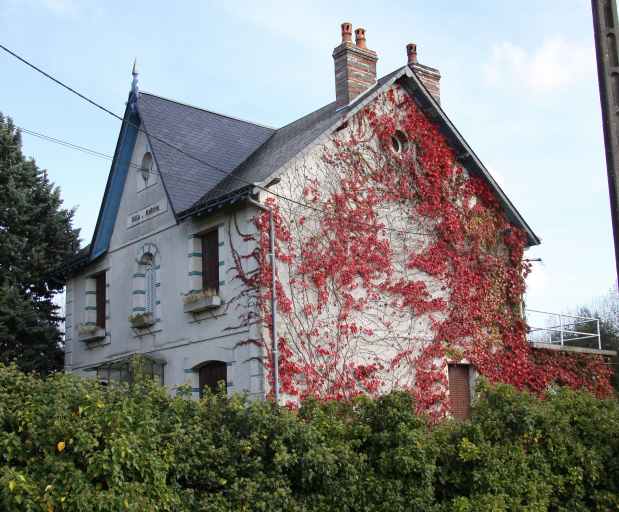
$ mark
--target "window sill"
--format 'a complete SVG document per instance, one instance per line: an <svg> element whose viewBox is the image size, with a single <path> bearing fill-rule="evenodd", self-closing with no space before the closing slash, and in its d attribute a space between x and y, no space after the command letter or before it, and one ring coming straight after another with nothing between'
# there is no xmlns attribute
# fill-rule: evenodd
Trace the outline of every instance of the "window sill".
<svg viewBox="0 0 619 512"><path fill-rule="evenodd" d="M144 314L140 314L129 317L129 322L132 328L139 329L145 329L154 325L155 323L155 319L152 313L146 313Z"/></svg>
<svg viewBox="0 0 619 512"><path fill-rule="evenodd" d="M183 308L185 313L195 314L200 313L204 311L216 309L222 305L222 298L218 295L214 295L212 296L205 296L193 301L184 304Z"/></svg>
<svg viewBox="0 0 619 512"><path fill-rule="evenodd" d="M100 327L96 327L96 329L91 330L87 332L79 332L79 340L83 342L89 342L98 341L104 339L106 335L105 329Z"/></svg>

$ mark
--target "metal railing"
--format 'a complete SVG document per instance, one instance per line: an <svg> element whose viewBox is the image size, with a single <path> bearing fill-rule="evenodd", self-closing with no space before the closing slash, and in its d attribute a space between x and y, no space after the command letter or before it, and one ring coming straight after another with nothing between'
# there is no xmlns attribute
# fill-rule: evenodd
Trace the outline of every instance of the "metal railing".
<svg viewBox="0 0 619 512"><path fill-rule="evenodd" d="M597 318L579 316L548 312L530 309L525 309L525 316L529 329L527 338L530 343L543 343L558 344L562 346L571 346L602 349L600 333L600 324Z"/></svg>

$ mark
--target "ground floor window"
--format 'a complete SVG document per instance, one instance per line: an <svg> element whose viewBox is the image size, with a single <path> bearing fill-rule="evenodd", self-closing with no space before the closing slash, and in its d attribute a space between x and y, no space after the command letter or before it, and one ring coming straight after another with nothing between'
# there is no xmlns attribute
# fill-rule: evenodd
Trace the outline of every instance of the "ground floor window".
<svg viewBox="0 0 619 512"><path fill-rule="evenodd" d="M466 419L470 417L471 413L470 371L470 365L462 364L448 364L449 391L449 396L452 415L458 419Z"/></svg>
<svg viewBox="0 0 619 512"><path fill-rule="evenodd" d="M107 384L113 381L124 382L132 384L138 375L148 377L163 385L164 383L164 371L165 361L144 355L133 355L115 360L102 363L90 369L96 371L97 380L101 383Z"/></svg>
<svg viewBox="0 0 619 512"><path fill-rule="evenodd" d="M225 362L219 361L209 361L198 368L199 376L199 381L200 397L202 397L206 386L214 392L219 390L220 383L222 381L225 389L227 386L227 366Z"/></svg>

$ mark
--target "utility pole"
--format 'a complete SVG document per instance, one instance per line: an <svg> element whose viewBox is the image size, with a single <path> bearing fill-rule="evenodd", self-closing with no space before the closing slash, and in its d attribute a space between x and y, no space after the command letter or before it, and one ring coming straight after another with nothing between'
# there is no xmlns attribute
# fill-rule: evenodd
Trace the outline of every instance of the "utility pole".
<svg viewBox="0 0 619 512"><path fill-rule="evenodd" d="M619 45L619 26L617 22L617 9L616 0L592 0L593 21L602 116L611 210L611 215L614 243L617 278L619 281Z"/></svg>

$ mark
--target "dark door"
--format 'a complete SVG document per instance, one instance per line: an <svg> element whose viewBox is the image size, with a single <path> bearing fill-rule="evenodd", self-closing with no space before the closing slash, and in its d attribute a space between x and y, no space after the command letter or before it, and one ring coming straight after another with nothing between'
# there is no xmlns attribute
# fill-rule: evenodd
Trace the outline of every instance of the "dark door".
<svg viewBox="0 0 619 512"><path fill-rule="evenodd" d="M199 379L200 397L202 397L204 388L209 387L212 391L217 392L219 389L219 383L223 381L225 390L227 383L227 367L225 362L217 361L212 361L200 367L199 372Z"/></svg>
<svg viewBox="0 0 619 512"><path fill-rule="evenodd" d="M470 375L470 369L469 365L457 364L448 364L449 392L451 411L452 415L458 419L466 419L470 417L470 404L471 400L469 379Z"/></svg>

